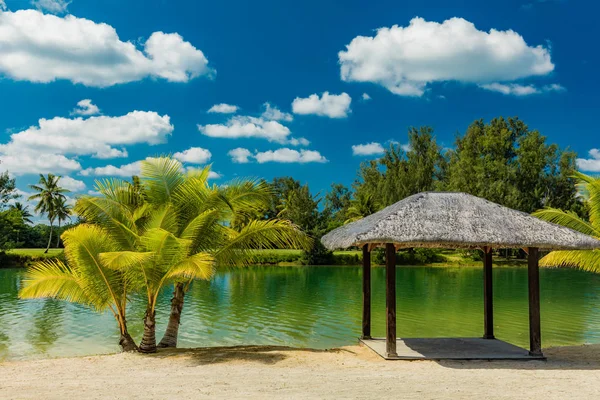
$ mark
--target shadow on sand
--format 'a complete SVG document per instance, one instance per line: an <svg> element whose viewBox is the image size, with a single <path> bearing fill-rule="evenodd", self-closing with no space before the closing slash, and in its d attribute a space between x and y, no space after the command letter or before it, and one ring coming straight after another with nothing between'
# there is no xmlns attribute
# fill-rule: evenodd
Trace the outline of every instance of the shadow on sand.
<svg viewBox="0 0 600 400"><path fill-rule="evenodd" d="M159 358L180 357L184 357L189 359L190 364L194 365L205 365L241 361L258 362L264 364L275 364L291 356L290 352L323 353L333 353L346 352L350 354L355 354L347 349L340 349L322 350L303 348L297 348L282 346L232 346L230 347L220 347L169 349L159 349L158 353L149 356Z"/></svg>

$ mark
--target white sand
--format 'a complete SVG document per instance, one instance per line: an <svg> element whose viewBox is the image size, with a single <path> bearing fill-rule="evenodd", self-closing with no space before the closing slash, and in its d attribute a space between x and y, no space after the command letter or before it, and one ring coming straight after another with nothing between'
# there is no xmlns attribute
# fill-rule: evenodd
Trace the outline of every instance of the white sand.
<svg viewBox="0 0 600 400"><path fill-rule="evenodd" d="M407 399L575 399L600 399L600 346L567 347L545 350L550 361L492 361L466 361L444 362L420 361L384 361L365 347L354 346L330 351L297 350L268 347L246 347L167 351L150 356L128 354L0 363L0 399L128 399L267 398L304 399L308 398Z"/></svg>

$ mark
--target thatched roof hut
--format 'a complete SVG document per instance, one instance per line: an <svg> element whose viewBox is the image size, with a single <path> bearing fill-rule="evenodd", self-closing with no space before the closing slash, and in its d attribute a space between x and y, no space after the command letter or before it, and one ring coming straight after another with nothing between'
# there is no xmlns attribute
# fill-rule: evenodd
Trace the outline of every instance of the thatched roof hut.
<svg viewBox="0 0 600 400"><path fill-rule="evenodd" d="M388 359L444 358L489 359L499 358L524 359L542 359L539 278L539 249L562 249L577 250L600 249L600 240L558 225L546 222L526 214L465 193L448 193L426 192L411 196L361 220L346 225L330 232L320 240L330 250L362 245L363 257L363 331L361 339L364 344ZM444 346L450 349L451 355L439 353L439 339L396 340L396 249L411 247L431 247L481 249L483 253L483 274L484 332L483 339L446 339ZM528 280L530 347L528 351L495 339L493 317L492 248L524 248L528 255ZM386 246L386 334L384 347L381 339L371 338L371 272L370 252L374 246ZM423 346L426 350L416 351ZM403 352L397 353L398 346Z"/></svg>
<svg viewBox="0 0 600 400"><path fill-rule="evenodd" d="M376 244L393 243L399 248L420 247L462 248L520 248L535 247L545 249L589 249L600 248L600 241L562 226L543 221L528 214L464 193L434 192L424 192L406 198L376 213L332 231L322 238L322 243L331 250L372 243Z"/></svg>

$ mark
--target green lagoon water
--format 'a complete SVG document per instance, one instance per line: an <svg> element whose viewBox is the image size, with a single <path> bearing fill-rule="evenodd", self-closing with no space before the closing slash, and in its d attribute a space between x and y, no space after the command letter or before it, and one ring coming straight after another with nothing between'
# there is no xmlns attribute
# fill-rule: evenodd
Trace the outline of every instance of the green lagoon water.
<svg viewBox="0 0 600 400"><path fill-rule="evenodd" d="M357 267L254 267L219 272L211 282L196 282L186 298L180 333L180 347L194 347L251 344L265 344L317 348L328 348L356 343L361 329L361 269ZM117 352L118 331L111 313L99 315L84 307L54 300L18 300L17 290L23 277L23 270L0 269L0 360L84 355ZM483 327L482 268L397 267L398 337L481 336ZM600 276L573 270L541 269L542 342L544 347L600 342ZM527 274L525 268L494 268L495 331L499 338L523 346L528 346ZM373 271L373 335L384 336L385 322L384 268L376 267ZM128 315L130 331L136 340L141 337L144 304L140 297L134 297ZM166 323L171 290L162 293L157 314L159 341Z"/></svg>

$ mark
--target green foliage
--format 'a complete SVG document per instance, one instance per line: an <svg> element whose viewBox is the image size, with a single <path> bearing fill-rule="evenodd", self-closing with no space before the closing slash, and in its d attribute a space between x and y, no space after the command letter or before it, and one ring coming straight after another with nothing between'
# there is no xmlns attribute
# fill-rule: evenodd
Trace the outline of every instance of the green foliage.
<svg viewBox="0 0 600 400"><path fill-rule="evenodd" d="M8 172L4 172L0 174L0 210L3 210L9 202L18 198L19 196L16 191L16 182L14 178L11 178Z"/></svg>
<svg viewBox="0 0 600 400"><path fill-rule="evenodd" d="M541 219L558 224L594 237L600 240L600 177L593 177L577 172L573 175L580 189L580 192L584 200L585 207L589 216L589 220L585 220L572 211L566 211L549 207L534 212L533 215ZM540 261L540 265L552 267L566 267L575 268L597 273L600 273L600 250L574 251L554 251L543 257Z"/></svg>
<svg viewBox="0 0 600 400"><path fill-rule="evenodd" d="M445 261L445 259L439 250L424 248L418 248L410 249L396 251L396 265L420 265L436 263ZM381 265L385 264L385 251L381 248L376 248L372 254L372 262L375 264Z"/></svg>

